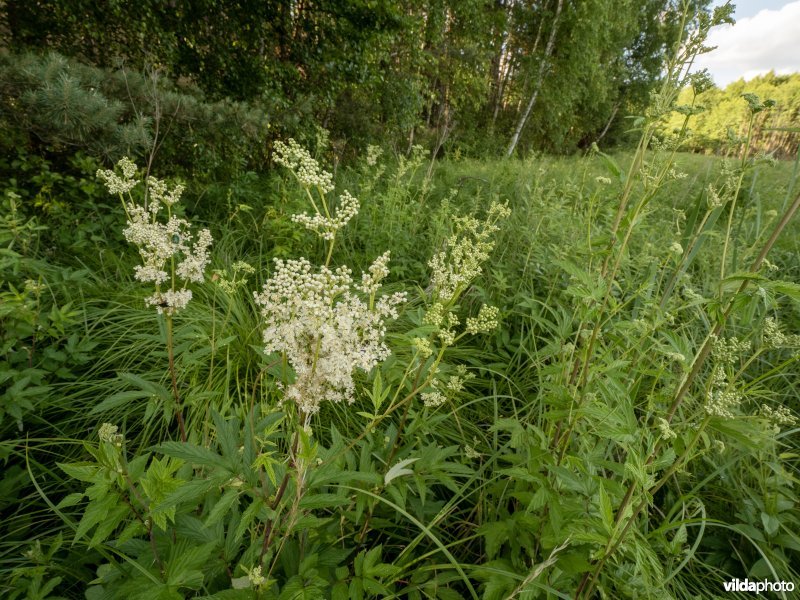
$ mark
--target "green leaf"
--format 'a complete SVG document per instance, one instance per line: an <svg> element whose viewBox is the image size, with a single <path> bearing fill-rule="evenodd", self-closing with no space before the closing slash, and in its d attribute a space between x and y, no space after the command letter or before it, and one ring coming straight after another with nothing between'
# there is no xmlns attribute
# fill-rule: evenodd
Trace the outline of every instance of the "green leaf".
<svg viewBox="0 0 800 600"><path fill-rule="evenodd" d="M152 448L152 449L172 457L182 459L194 465L220 468L230 472L232 466L229 461L209 449L185 442L169 441Z"/></svg>
<svg viewBox="0 0 800 600"><path fill-rule="evenodd" d="M205 522L206 526L211 526L219 521L230 511L234 504L238 504L239 492L234 489L227 489L220 499L215 504Z"/></svg>
<svg viewBox="0 0 800 600"><path fill-rule="evenodd" d="M418 458L410 458L401 460L390 468L384 476L384 485L388 485L395 479L402 476L414 474L412 470L405 467L420 459Z"/></svg>

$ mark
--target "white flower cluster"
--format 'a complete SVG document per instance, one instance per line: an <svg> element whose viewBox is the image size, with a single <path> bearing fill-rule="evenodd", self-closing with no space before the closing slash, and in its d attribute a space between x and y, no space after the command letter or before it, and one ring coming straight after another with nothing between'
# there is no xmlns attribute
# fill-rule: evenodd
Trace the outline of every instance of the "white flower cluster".
<svg viewBox="0 0 800 600"><path fill-rule="evenodd" d="M384 254L377 258L369 268L367 273L362 273L361 285L357 287L363 292L370 295L374 294L379 290L382 280L389 275L389 270L388 265L390 258L390 251L386 251Z"/></svg>
<svg viewBox="0 0 800 600"><path fill-rule="evenodd" d="M482 305L480 309L477 317L468 317L466 321L466 332L470 334L489 333L498 327L499 308L487 305Z"/></svg>
<svg viewBox="0 0 800 600"><path fill-rule="evenodd" d="M720 194L714 186L709 184L707 188L707 204L708 210L713 210L720 207L724 204L723 200L720 196Z"/></svg>
<svg viewBox="0 0 800 600"><path fill-rule="evenodd" d="M462 290L477 276L482 272L482 263L489 258L489 254L494 246L493 235L499 228L497 221L508 216L511 212L506 205L492 202L485 221L480 221L472 216L460 217L455 220L455 231L446 241L444 250L435 254L429 262L432 272L432 286L434 298L447 303Z"/></svg>
<svg viewBox="0 0 800 600"><path fill-rule="evenodd" d="M149 176L148 181L149 201L147 205L138 204L130 197L123 201L128 218L123 234L126 240L138 247L143 264L135 267L135 278L142 282L156 284L155 293L146 299L147 306L155 306L159 313L171 315L185 308L192 296L191 291L186 288L187 283L203 283L205 269L209 261L209 248L213 240L208 229L202 229L194 239L188 220L171 215L171 207L179 201L184 188L179 184L171 189L162 181ZM122 193L120 189L131 190L136 181L132 179L136 172L136 165L126 158L117 162L125 179L121 179L111 171L98 171L98 175L105 181L110 193ZM166 205L168 216L165 223L159 221L159 214ZM161 284L168 284L170 288L165 291L161 289ZM182 286L177 289L178 279L183 280Z"/></svg>
<svg viewBox="0 0 800 600"><path fill-rule="evenodd" d="M668 421L662 418L658 418L657 425L660 431L660 437L665 440L669 441L668 440L677 438L677 434L672 430Z"/></svg>
<svg viewBox="0 0 800 600"><path fill-rule="evenodd" d="M787 425L791 426L797 424L797 419L787 407L780 405L773 409L769 406L762 403L760 412L761 416L772 422L774 426L779 427L782 425Z"/></svg>
<svg viewBox="0 0 800 600"><path fill-rule="evenodd" d="M732 409L738 406L741 402L743 398L742 394L731 386L727 380L726 374L722 365L717 365L712 372L711 381L704 408L709 415L724 418L731 419L735 417Z"/></svg>
<svg viewBox="0 0 800 600"><path fill-rule="evenodd" d="M764 346L771 349L778 348L791 348L800 347L800 335L795 334L789 335L782 332L779 324L774 318L768 317L764 321L763 340Z"/></svg>
<svg viewBox="0 0 800 600"><path fill-rule="evenodd" d="M323 266L317 273L306 259L284 261L275 259L275 273L265 284L262 292L254 294L266 323L263 335L266 351L284 353L296 374L295 380L284 392L306 415L316 413L322 401L353 402L354 387L353 374L356 368L367 372L391 353L384 342L386 319L397 317L397 306L405 301L405 292L381 297L371 306L358 297L350 271L346 266L332 270ZM388 256L383 255L370 270L372 276L383 271ZM378 281L374 281L376 291Z"/></svg>
<svg viewBox="0 0 800 600"><path fill-rule="evenodd" d="M302 225L318 234L322 238L329 241L335 237L337 231L348 223L351 218L358 214L361 203L346 190L340 196L340 202L332 217L325 216L318 212L312 215L306 213L296 214L291 217L292 221Z"/></svg>
<svg viewBox="0 0 800 600"><path fill-rule="evenodd" d="M436 378L432 380L431 384L432 390L420 394L422 400L425 407L432 408L437 408L446 402L449 398L453 398L462 391L465 383L476 376L472 373L468 372L466 365L460 365L456 367L456 374L448 376L446 379Z"/></svg>
<svg viewBox="0 0 800 600"><path fill-rule="evenodd" d="M378 160L383 152L382 147L375 145L368 145L367 149L366 164L371 167L376 165Z"/></svg>
<svg viewBox="0 0 800 600"><path fill-rule="evenodd" d="M739 340L737 337L727 338L720 338L714 337L712 340L712 355L719 363L733 363L742 356L741 355L750 350L752 345L750 341Z"/></svg>
<svg viewBox="0 0 800 600"><path fill-rule="evenodd" d="M115 195L119 195L128 193L138 184L138 180L133 179L137 169L135 164L127 157L123 157L117 164L122 172L122 177L118 176L113 170L97 170L97 177L104 181L110 194Z"/></svg>
<svg viewBox="0 0 800 600"><path fill-rule="evenodd" d="M324 193L328 193L334 189L332 174L323 170L309 152L293 139L289 138L286 143L277 140L274 145L275 151L274 159L276 163L285 167L290 170L304 187L317 187Z"/></svg>
<svg viewBox="0 0 800 600"><path fill-rule="evenodd" d="M124 436L118 433L118 426L108 423L104 423L99 427L98 435L101 441L115 445L119 447L124 440Z"/></svg>

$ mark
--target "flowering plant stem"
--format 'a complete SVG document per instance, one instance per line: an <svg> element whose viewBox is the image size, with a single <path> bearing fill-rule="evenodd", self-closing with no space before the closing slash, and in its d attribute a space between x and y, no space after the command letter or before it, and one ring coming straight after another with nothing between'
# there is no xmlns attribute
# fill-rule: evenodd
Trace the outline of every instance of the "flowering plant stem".
<svg viewBox="0 0 800 600"><path fill-rule="evenodd" d="M182 442L186 442L187 438L180 397L178 391L177 380L174 357L173 328L172 315L165 315L166 321L166 330L168 357L168 363L171 380L171 386L177 419L180 433L180 438Z"/></svg>
<svg viewBox="0 0 800 600"><path fill-rule="evenodd" d="M749 285L751 279L743 279L737 291L732 295L715 327L706 337L693 362L691 369L677 389L672 403L664 418L670 424L712 350L713 339L720 334L732 310L736 299ZM586 572L575 595L576 600L582 597L589 598L602 565L621 543L630 527L647 503L646 497L631 515L615 543L608 547L598 562L593 574ZM800 195L798 195L777 225L750 269L750 273L757 273L767 255L786 226L800 207ZM621 522L635 492L636 482L631 482L616 513L615 525ZM678 459L659 482L649 492L654 493L666 481L666 477L672 474L679 468L681 460ZM646 466L653 463L663 444L659 441L646 460ZM694 445L708 420L706 416L689 447ZM687 455L688 447L683 456Z"/></svg>

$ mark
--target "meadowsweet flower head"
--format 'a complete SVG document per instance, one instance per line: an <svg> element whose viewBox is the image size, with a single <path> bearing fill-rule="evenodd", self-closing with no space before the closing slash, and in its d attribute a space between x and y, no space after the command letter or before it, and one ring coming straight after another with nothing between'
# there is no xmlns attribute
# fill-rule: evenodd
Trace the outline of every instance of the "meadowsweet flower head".
<svg viewBox="0 0 800 600"><path fill-rule="evenodd" d="M390 258L390 252L389 250L375 260L368 270L368 273L363 273L361 283L359 289L366 294L373 294L378 291L382 280L389 275L389 269L388 265Z"/></svg>
<svg viewBox="0 0 800 600"><path fill-rule="evenodd" d="M712 341L713 345L712 350L713 357L720 363L734 363L741 355L750 350L752 345L750 341L739 340L737 337L725 338L718 338L714 337Z"/></svg>
<svg viewBox="0 0 800 600"><path fill-rule="evenodd" d="M797 419L787 407L780 405L774 408L771 407L765 404L762 404L760 410L760 415L770 421L775 427L779 428L784 425L792 426L797 423Z"/></svg>
<svg viewBox="0 0 800 600"><path fill-rule="evenodd" d="M677 434L672 430L668 421L662 418L658 418L657 423L660 433L661 438L668 441L668 440L677 438Z"/></svg>
<svg viewBox="0 0 800 600"><path fill-rule="evenodd" d="M367 150L366 162L368 166L375 166L383 151L381 147L376 145L368 145Z"/></svg>
<svg viewBox="0 0 800 600"><path fill-rule="evenodd" d="M448 303L467 287L472 280L482 272L482 263L487 260L494 245L493 234L500 229L497 222L511 214L506 204L492 203L485 220L481 221L472 216L460 217L455 218L454 232L445 242L445 248L433 256L429 262L432 273L431 282L432 292L435 299Z"/></svg>
<svg viewBox="0 0 800 600"><path fill-rule="evenodd" d="M286 143L277 140L274 145L275 151L274 158L276 163L289 169L304 187L317 187L324 193L328 193L334 190L332 174L323 170L309 152L293 139L289 138Z"/></svg>
<svg viewBox="0 0 800 600"><path fill-rule="evenodd" d="M263 334L266 352L284 352L296 375L295 381L284 392L306 415L317 412L322 401L353 402L355 385L352 377L356 369L367 371L391 354L384 342L386 319L397 318L397 306L406 300L404 292L381 296L372 306L358 297L350 271L346 266L333 269L323 266L317 272L306 259L284 261L276 258L274 273L265 284L261 293L254 293L266 325Z"/></svg>
<svg viewBox="0 0 800 600"><path fill-rule="evenodd" d="M706 196L707 206L709 210L713 210L722 206L723 202L717 190L714 186L709 184L707 188L707 194Z"/></svg>
<svg viewBox="0 0 800 600"><path fill-rule="evenodd" d="M680 256L684 252L683 248L679 242L675 241L673 241L670 246L669 249L670 252Z"/></svg>
<svg viewBox="0 0 800 600"><path fill-rule="evenodd" d="M433 351L430 341L426 338L415 337L412 341L413 346L423 359L426 359L432 355Z"/></svg>
<svg viewBox="0 0 800 600"><path fill-rule="evenodd" d="M122 173L122 178L112 170L105 170L99 169L95 175L104 182L110 194L115 195L120 195L129 193L139 182L134 177L137 169L135 164L127 157L124 157L117 162L117 166Z"/></svg>
<svg viewBox="0 0 800 600"><path fill-rule="evenodd" d="M124 440L124 436L118 433L118 426L108 423L103 423L98 430L98 435L101 441L115 445L120 447Z"/></svg>
<svg viewBox="0 0 800 600"><path fill-rule="evenodd" d="M430 408L436 408L440 406L446 402L446 397L439 390L435 390L431 392L425 392L421 394L424 406Z"/></svg>
<svg viewBox="0 0 800 600"><path fill-rule="evenodd" d="M262 574L262 566L255 566L248 574L248 579L250 583L253 587L257 587L263 585L266 581Z"/></svg>
<svg viewBox="0 0 800 600"><path fill-rule="evenodd" d="M780 348L787 348L800 347L800 335L788 335L782 332L779 322L771 317L767 317L764 322L763 337L763 345L767 348L771 349Z"/></svg>
<svg viewBox="0 0 800 600"><path fill-rule="evenodd" d="M204 271L210 259L209 253L212 237L207 229L202 230L194 237L189 221L171 214L171 207L177 203L184 189L182 185L178 185L170 190L165 182L149 176L148 180L149 200L147 205L137 203L132 197L123 200L128 218L123 234L126 240L138 248L142 263L134 268L135 280L156 285L154 293L146 299L147 305L155 307L159 313L170 315L184 308L191 298L191 291L185 287L190 283L201 283L204 279ZM98 172L98 176L105 180L111 193L118 193L121 184L129 192L138 181L131 179L136 173L136 166L126 158L117 163L126 179L117 181L113 172ZM167 217L162 216L163 207L167 207ZM167 291L161 288L165 283L171 285Z"/></svg>
<svg viewBox="0 0 800 600"><path fill-rule="evenodd" d="M721 364L717 364L712 372L710 384L705 403L704 408L709 415L728 419L736 417L732 410L737 407L743 399L743 395L728 382L724 369Z"/></svg>
<svg viewBox="0 0 800 600"><path fill-rule="evenodd" d="M467 318L466 327L466 331L471 334L488 333L497 328L499 324L498 320L499 310L496 306L483 305L480 309L477 317L471 317Z"/></svg>
<svg viewBox="0 0 800 600"><path fill-rule="evenodd" d="M360 208L360 202L346 190L340 195L340 201L332 216L325 216L318 212L312 215L306 213L294 214L291 218L293 222L301 224L310 230L315 232L322 238L326 240L333 240L338 230L345 226L358 212Z"/></svg>

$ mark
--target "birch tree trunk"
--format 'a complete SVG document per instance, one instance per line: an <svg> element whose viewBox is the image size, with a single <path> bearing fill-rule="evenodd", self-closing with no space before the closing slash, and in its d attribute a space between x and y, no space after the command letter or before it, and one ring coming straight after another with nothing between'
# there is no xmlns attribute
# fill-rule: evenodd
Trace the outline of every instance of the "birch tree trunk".
<svg viewBox="0 0 800 600"><path fill-rule="evenodd" d="M516 147L525 124L535 103L542 84L554 44L561 12L563 4L563 0L558 0L552 28L539 69L537 80L535 81L533 90L529 101L525 109L518 122L507 151L506 156L511 158Z"/></svg>

